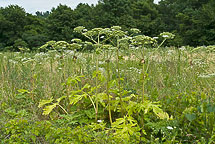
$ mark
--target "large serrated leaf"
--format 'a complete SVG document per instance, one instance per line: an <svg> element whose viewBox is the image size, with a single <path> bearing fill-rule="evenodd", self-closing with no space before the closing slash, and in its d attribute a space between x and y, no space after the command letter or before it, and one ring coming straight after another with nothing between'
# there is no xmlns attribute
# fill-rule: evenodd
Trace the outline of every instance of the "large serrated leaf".
<svg viewBox="0 0 215 144"><path fill-rule="evenodd" d="M55 103L52 105L46 106L43 110L43 115L47 115L59 104Z"/></svg>
<svg viewBox="0 0 215 144"><path fill-rule="evenodd" d="M169 116L166 112L163 112L155 114L161 119L165 119L169 120Z"/></svg>
<svg viewBox="0 0 215 144"><path fill-rule="evenodd" d="M119 118L115 120L117 121L113 123L112 122L112 127L120 127L118 126L125 122L125 119L123 118Z"/></svg>
<svg viewBox="0 0 215 144"><path fill-rule="evenodd" d="M81 99L82 101L82 98L87 96L87 94L85 93L81 95L76 95L72 97L70 97L70 104L73 105L80 101Z"/></svg>
<svg viewBox="0 0 215 144"><path fill-rule="evenodd" d="M61 97L56 100L58 103L63 99L67 97L68 96L63 96Z"/></svg>
<svg viewBox="0 0 215 144"><path fill-rule="evenodd" d="M48 104L52 102L54 100L52 96L49 100L41 100L39 103L38 107L40 108L46 104Z"/></svg>

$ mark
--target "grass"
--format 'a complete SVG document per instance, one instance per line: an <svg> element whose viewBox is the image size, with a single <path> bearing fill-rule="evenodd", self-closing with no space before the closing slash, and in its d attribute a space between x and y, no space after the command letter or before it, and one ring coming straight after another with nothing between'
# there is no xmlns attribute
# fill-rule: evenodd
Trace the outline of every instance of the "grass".
<svg viewBox="0 0 215 144"><path fill-rule="evenodd" d="M145 86L145 99L151 101L158 102L163 111L167 112L169 116L173 116L173 120L169 122L165 121L161 121L154 117L148 116L144 116L146 136L144 136L146 140L140 140L156 143L169 143L173 142L184 143L212 142L215 134L214 118L215 107L214 103L215 79L215 53L208 52L204 49L194 51L193 48L188 47L180 48L170 47L168 48L160 48L159 50L149 49L145 49ZM42 109L37 107L41 100L53 98L56 99L65 95L70 95L70 92L81 88L86 84L90 84L92 87L96 85L96 79L92 77L95 70L96 72L96 62L98 58L100 73L106 76L107 73L104 53L99 54L87 52L80 52L76 53L77 59L73 58L74 52L70 52L62 58L56 51L51 51L46 53L16 53L8 52L0 53L0 110L1 116L0 121L3 134L0 138L6 142L8 141L14 133L4 128L13 129L18 127L11 127L11 121L18 118L26 119L33 123L42 122L45 120L51 121L55 125L54 129L59 131L59 123L65 123L65 118L61 121L61 116L64 112L59 108L51 112L49 116L42 115ZM116 62L118 60L114 58L110 58L108 77L113 85L111 89L117 88L113 81L119 77L117 69L120 67L120 77L124 79L120 81L121 92L126 89L131 94L142 95L142 65L139 58L141 55L138 50L127 51L120 51L119 55L123 57L119 62L119 67ZM38 134L35 138L29 138L31 143L58 143L49 139L47 135L49 131L43 136ZM81 76L82 75L86 76L75 85L64 85L69 77ZM102 111L99 105L100 109L98 119L103 119L108 123L107 111ZM98 90L98 94L106 90L105 82L99 81L100 88ZM81 130L85 125L77 125L81 120L79 119L71 126ZM89 142L102 143L102 134L104 137L104 133L97 133L101 139L95 139ZM112 113L113 121L119 114L112 107ZM71 111L73 111L67 103L63 100L62 105ZM92 123L94 120L89 112L88 117L89 121L84 123ZM61 138L54 138L56 135L49 136L55 140L64 139L62 134ZM45 129L50 124L40 123L40 125ZM175 129L171 131L167 127L169 125ZM111 104L114 105L114 93L113 95ZM82 130L82 135L80 139L84 139L84 133ZM20 137L14 140L19 139L21 144L23 141ZM111 143L110 139L103 142L107 142ZM29 130L28 124L25 128ZM21 121L20 125L26 122ZM123 95L124 98L129 95ZM6 125L10 123L8 127Z"/></svg>

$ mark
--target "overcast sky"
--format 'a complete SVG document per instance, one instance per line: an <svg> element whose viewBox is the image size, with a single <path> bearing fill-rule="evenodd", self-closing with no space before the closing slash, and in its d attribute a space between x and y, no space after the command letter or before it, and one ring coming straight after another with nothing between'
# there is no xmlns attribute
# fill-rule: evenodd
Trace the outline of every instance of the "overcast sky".
<svg viewBox="0 0 215 144"><path fill-rule="evenodd" d="M0 7L4 7L11 4L16 4L22 7L26 10L26 12L34 14L37 11L41 11L45 12L46 11L50 11L52 7L55 7L59 5L59 3L64 4L71 7L71 8L75 8L79 3L87 3L91 5L91 4L95 4L99 1L97 0L0 0ZM155 0L155 2L159 1L160 0Z"/></svg>

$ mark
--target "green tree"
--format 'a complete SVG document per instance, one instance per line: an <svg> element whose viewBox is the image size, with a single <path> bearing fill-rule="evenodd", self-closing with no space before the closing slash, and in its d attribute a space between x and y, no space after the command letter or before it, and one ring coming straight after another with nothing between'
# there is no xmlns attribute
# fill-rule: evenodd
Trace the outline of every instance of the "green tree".
<svg viewBox="0 0 215 144"><path fill-rule="evenodd" d="M47 25L46 23L47 33L48 35L50 40L60 40L69 41L74 37L73 34L73 29L76 27L75 22L74 11L69 7L65 5L61 5L61 4L56 8L54 8L52 9L50 14L47 19Z"/></svg>
<svg viewBox="0 0 215 144"><path fill-rule="evenodd" d="M25 10L17 5L9 5L8 7L2 8L0 10L0 26L1 24L0 31L0 41L4 43L6 46L13 45L15 40L16 40L21 37L21 36L23 32L23 28L26 24L26 14Z"/></svg>
<svg viewBox="0 0 215 144"><path fill-rule="evenodd" d="M132 27L135 27L139 29L145 34L150 36L154 36L158 34L159 32L160 25L161 21L159 17L159 13L156 7L156 4L154 4L153 0L132 0L131 8L132 12L132 16L135 21L135 25Z"/></svg>
<svg viewBox="0 0 215 144"><path fill-rule="evenodd" d="M214 45L215 43L215 13L215 2L214 0L210 0L209 2L203 5L201 12L201 16L197 17L201 20L198 21L198 25L199 29L203 30L202 31L201 37L200 39L201 41L202 39L201 44L208 45ZM204 29L201 29L203 25Z"/></svg>
<svg viewBox="0 0 215 144"><path fill-rule="evenodd" d="M43 12L38 11L35 13L37 17L42 18L47 18L49 16L50 12L49 11Z"/></svg>
<svg viewBox="0 0 215 144"><path fill-rule="evenodd" d="M92 6L90 6L87 4L80 3L74 10L74 15L75 25L79 26L80 25L86 27L87 29L91 29L95 27L94 23L93 22L94 17L93 12L94 7Z"/></svg>
<svg viewBox="0 0 215 144"><path fill-rule="evenodd" d="M184 0L162 0L159 4L158 9L160 13L162 21L162 26L164 31L168 31L173 32L176 34L176 41L173 43L180 45L193 45L191 46L203 45L214 44L213 40L212 42L213 36L213 28L214 30L213 18L212 19L207 16L212 15L210 16L214 16L212 12L214 9L214 1L212 0L188 0L190 1ZM210 14L209 15L208 15L207 10Z"/></svg>
<svg viewBox="0 0 215 144"><path fill-rule="evenodd" d="M42 45L46 42L48 41L48 36L46 35L46 31L45 27L46 23L46 19L29 14L27 14L26 18L27 23L25 27L24 26L24 31L22 35L22 39L26 41L28 44L29 48L34 49L41 46Z"/></svg>
<svg viewBox="0 0 215 144"><path fill-rule="evenodd" d="M134 24L133 21L132 17L130 15L131 11L130 6L130 0L99 0L98 4L94 9L94 15L95 17L94 22L96 25L96 27L110 27L116 25L130 27Z"/></svg>

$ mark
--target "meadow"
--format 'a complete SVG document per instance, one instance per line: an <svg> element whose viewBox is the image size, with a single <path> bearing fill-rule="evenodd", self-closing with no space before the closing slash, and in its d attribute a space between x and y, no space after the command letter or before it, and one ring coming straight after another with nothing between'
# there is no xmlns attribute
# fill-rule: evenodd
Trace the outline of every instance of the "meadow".
<svg viewBox="0 0 215 144"><path fill-rule="evenodd" d="M95 39L92 39L86 43L88 48L94 43L95 49L88 51L79 49L81 40L77 39L73 39L73 44L69 44L65 42L56 42L52 41L41 47L40 52L0 52L0 98L0 137L1 143L66 143L132 143L203 143L208 143L213 144L215 141L215 109L214 99L215 89L215 46L187 47L163 47L162 45L166 40L167 32L163 36L163 40L160 45L154 45L155 38L135 36L127 38L133 40L131 44L128 44L123 31L116 27L108 38L106 33L100 34L101 29L95 29L84 35L88 38L97 35ZM107 37L108 40L113 39L111 45L105 45L101 42Z"/></svg>

